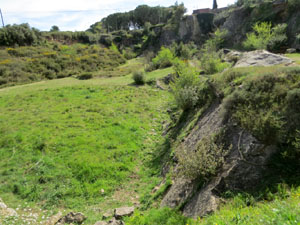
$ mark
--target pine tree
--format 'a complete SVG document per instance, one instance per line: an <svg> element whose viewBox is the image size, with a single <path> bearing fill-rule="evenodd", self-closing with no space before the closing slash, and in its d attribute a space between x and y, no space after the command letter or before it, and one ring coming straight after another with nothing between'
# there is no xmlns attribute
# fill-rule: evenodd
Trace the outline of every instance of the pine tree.
<svg viewBox="0 0 300 225"><path fill-rule="evenodd" d="M214 0L213 3L213 9L217 9L218 8L217 1L218 0Z"/></svg>

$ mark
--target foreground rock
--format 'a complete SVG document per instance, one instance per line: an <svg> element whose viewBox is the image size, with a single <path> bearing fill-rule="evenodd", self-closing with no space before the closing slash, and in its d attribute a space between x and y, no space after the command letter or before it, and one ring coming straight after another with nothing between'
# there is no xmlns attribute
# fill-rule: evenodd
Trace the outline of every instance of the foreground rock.
<svg viewBox="0 0 300 225"><path fill-rule="evenodd" d="M198 144L202 139L220 131L225 130L224 138L229 142L228 145L232 146L228 153L222 166L213 178L199 189L198 182L196 179L190 179L186 177L179 177L174 180L172 185L166 194L162 201L161 206L166 206L174 208L184 204L183 215L196 218L215 212L222 201L221 196L226 191L246 191L251 190L258 185L267 173L267 164L272 155L277 149L272 146L266 146L260 142L248 132L240 128L230 121L223 120L222 111L222 104L215 102L203 115L199 120L191 132L179 147L183 147L191 151L195 151Z"/></svg>
<svg viewBox="0 0 300 225"><path fill-rule="evenodd" d="M237 62L234 67L240 67L259 66L271 66L283 64L288 66L289 65L293 63L293 60L290 59L286 57L280 55L274 54L264 50L258 50L254 51L248 52L242 54Z"/></svg>
<svg viewBox="0 0 300 225"><path fill-rule="evenodd" d="M116 219L120 219L126 216L130 216L132 215L134 211L134 207L122 207L120 208L116 208L114 212L114 216Z"/></svg>
<svg viewBox="0 0 300 225"><path fill-rule="evenodd" d="M78 213L71 212L69 213L65 216L58 220L59 221L55 224L63 224L67 223L69 224L71 223L82 224L86 218L82 213L78 212Z"/></svg>

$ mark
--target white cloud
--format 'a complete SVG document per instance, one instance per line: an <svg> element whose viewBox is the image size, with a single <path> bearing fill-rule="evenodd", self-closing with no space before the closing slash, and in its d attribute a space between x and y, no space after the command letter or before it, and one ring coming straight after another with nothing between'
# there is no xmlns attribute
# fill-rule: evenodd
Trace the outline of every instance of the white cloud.
<svg viewBox="0 0 300 225"><path fill-rule="evenodd" d="M2 10L6 24L23 23L28 23L32 26L44 30L49 30L53 24L60 27L61 30L84 30L88 29L90 25L100 20L111 13L128 11L133 9L137 6L142 4L167 6L174 4L175 0L166 0L162 1L154 0L144 0L140 1L136 0L111 0L107 1L99 0L40 0L0 0L1 2L0 6ZM177 1L179 2L183 2L188 9L188 12L191 13L193 9L202 8L211 8L213 0L198 0L197 2L193 0ZM237 0L218 0L219 7L223 7L236 1Z"/></svg>

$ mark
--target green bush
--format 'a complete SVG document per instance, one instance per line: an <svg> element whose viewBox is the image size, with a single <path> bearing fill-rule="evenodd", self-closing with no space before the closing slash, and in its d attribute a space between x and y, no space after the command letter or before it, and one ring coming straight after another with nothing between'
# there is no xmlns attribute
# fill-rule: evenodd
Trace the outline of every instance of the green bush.
<svg viewBox="0 0 300 225"><path fill-rule="evenodd" d="M152 61L155 67L158 68L164 68L172 66L174 58L175 58L173 54L170 49L163 47L161 47L161 49L158 53L156 57L152 59Z"/></svg>
<svg viewBox="0 0 300 225"><path fill-rule="evenodd" d="M226 68L230 67L230 64L226 62L222 62L221 58L220 57L217 53L213 52L206 52L202 54L200 60L201 67L205 74L212 74L224 71Z"/></svg>
<svg viewBox="0 0 300 225"><path fill-rule="evenodd" d="M271 28L272 24L267 22L263 22L261 23L257 22L253 27L254 32L250 33L247 34L247 38L246 41L243 42L243 46L248 50L263 49L267 49L267 46L269 41L271 37Z"/></svg>
<svg viewBox="0 0 300 225"><path fill-rule="evenodd" d="M181 42L178 44L174 42L171 49L172 51L175 56L180 58L181 59L186 60L190 59L194 56L197 51L197 46L192 42L191 42L187 44L183 44L183 42Z"/></svg>
<svg viewBox="0 0 300 225"><path fill-rule="evenodd" d="M200 62L202 70L207 74L213 74L218 72L222 72L225 68L231 67L229 66L231 65L225 62L222 62L221 56L222 55L217 52L221 47L224 40L225 35L226 37L227 31L226 30L222 31L218 29L214 34L212 38L206 41L200 53Z"/></svg>
<svg viewBox="0 0 300 225"><path fill-rule="evenodd" d="M171 85L172 93L173 93L176 104L179 108L185 111L186 111L193 108L197 103L199 98L198 92L198 88L200 85L200 79L197 75L196 71L192 68L183 62L182 61L178 61L175 65L175 71L177 75L177 79L176 77L175 80Z"/></svg>
<svg viewBox="0 0 300 225"><path fill-rule="evenodd" d="M268 50L273 51L278 51L283 47L287 45L287 41L288 39L286 33L287 28L287 24L280 24L272 28L272 34L267 46Z"/></svg>
<svg viewBox="0 0 300 225"><path fill-rule="evenodd" d="M287 40L286 31L287 25L285 24L280 24L272 28L272 24L268 22L260 22L262 23L257 22L253 27L254 32L249 33L247 34L247 38L243 43L244 48L248 50L265 49L267 49L273 51L279 51L282 46L286 45Z"/></svg>
<svg viewBox="0 0 300 225"><path fill-rule="evenodd" d="M134 81L135 84L137 85L141 85L145 84L145 72L141 71L138 71L134 72L132 77Z"/></svg>
<svg viewBox="0 0 300 225"><path fill-rule="evenodd" d="M92 79L93 78L93 74L91 73L83 73L78 76L76 77L80 80L85 80Z"/></svg>

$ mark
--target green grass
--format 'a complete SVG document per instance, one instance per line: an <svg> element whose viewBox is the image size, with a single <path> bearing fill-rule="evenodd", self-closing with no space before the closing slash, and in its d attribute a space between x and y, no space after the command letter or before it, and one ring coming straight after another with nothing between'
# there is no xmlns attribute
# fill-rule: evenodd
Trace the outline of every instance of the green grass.
<svg viewBox="0 0 300 225"><path fill-rule="evenodd" d="M300 53L293 53L291 54L285 54L285 56L295 61L297 65L298 63L300 66Z"/></svg>
<svg viewBox="0 0 300 225"><path fill-rule="evenodd" d="M1 157L0 166L0 195L9 206L15 208L19 205L24 208L24 202L28 202L34 207L39 207L47 209L58 208L84 211L89 217L88 224L100 219L100 215L95 216L94 208L99 206L102 210L133 203L131 197L136 195L142 197L146 190L150 191L160 180L156 175L159 171L150 162L157 147L161 142L162 122L169 120L166 110L170 97L169 93L147 85L140 87L133 86L133 78L129 75L116 78L101 78L82 81L72 78L46 81L20 86L11 87L0 90L0 153ZM159 78L168 74L171 68L147 73L147 79Z"/></svg>
<svg viewBox="0 0 300 225"><path fill-rule="evenodd" d="M208 224L228 225L231 224L251 224L255 225L262 224L278 225L285 224L289 224L300 225L300 203L300 187L290 193L290 197L284 199L278 198L271 202L260 202L250 206L246 205L245 199L237 197L221 207L221 209L211 216L201 219L197 224L201 225Z"/></svg>
<svg viewBox="0 0 300 225"><path fill-rule="evenodd" d="M273 225L279 225L283 224L296 225L300 225L300 188L288 192L288 197L281 198L278 194L274 201L254 202L248 207L249 201L250 200L239 194L222 205L218 211L211 215L209 215L203 218L198 218L197 220L185 218L178 212L174 210L164 209L152 209L144 213L136 212L133 217L127 219L125 224L132 225L176 225L237 225L235 224L244 225L252 224L255 225L263 225L268 224Z"/></svg>

